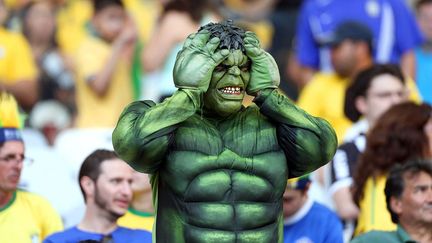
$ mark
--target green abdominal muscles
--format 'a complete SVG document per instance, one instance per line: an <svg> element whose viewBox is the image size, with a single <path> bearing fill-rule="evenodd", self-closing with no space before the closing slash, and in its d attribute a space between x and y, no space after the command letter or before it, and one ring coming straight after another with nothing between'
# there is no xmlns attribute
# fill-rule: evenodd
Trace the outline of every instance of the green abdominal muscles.
<svg viewBox="0 0 432 243"><path fill-rule="evenodd" d="M173 154L169 158L173 160L167 163L167 169L160 173L159 190L159 208L157 218L158 242L277 242L279 220L281 209L281 203L279 199L283 189L273 181L278 179L282 183L286 177L286 166L281 164L272 166L278 173L267 179L268 172L264 172L263 168L270 167L264 162L271 159L258 156L253 159L242 158L227 149L220 156L207 156L190 152L178 152ZM272 158L282 157L272 161L284 161L283 153L272 153ZM177 166L188 163L192 157L194 162L187 168ZM172 174L176 172L176 178ZM178 173L179 169L183 173ZM171 235L174 230L175 234Z"/></svg>

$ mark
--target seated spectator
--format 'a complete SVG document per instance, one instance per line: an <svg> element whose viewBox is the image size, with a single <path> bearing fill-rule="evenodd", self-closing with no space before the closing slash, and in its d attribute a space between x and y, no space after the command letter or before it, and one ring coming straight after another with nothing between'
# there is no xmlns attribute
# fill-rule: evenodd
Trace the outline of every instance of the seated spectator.
<svg viewBox="0 0 432 243"><path fill-rule="evenodd" d="M354 172L353 194L353 198L360 210L355 235L367 232L373 230L392 230L396 229L396 225L392 223L390 215L387 211L385 202L384 191L385 182L388 172L393 165L398 164L404 164L407 160L415 158L427 158L432 156L430 145L432 142L432 107L427 104L417 104L410 102L406 102L393 106L378 119L367 135L366 149L360 157Z"/></svg>
<svg viewBox="0 0 432 243"><path fill-rule="evenodd" d="M359 211L352 198L350 188L352 185L352 177L358 158L364 150L366 145L366 133L369 127L374 125L379 116L387 110L393 105L408 100L408 91L405 85L405 80L399 67L395 65L388 65L376 64L359 73L349 86L346 91L344 108L345 114L351 121L356 122L348 131L345 137L345 142L340 145L330 165L331 169L331 183L329 189L330 195L332 196L336 211L341 219L344 220L344 226L346 235L346 239L350 239L354 230L353 223L357 218Z"/></svg>
<svg viewBox="0 0 432 243"><path fill-rule="evenodd" d="M0 185L0 242L15 242L19 243L32 242L39 242L49 235L62 229L62 223L60 217L47 200L34 194L17 189L17 185L20 180L21 173L24 165L31 163L31 160L25 157L24 152L25 152L24 145L19 129L21 121L16 102L14 98L9 94L2 92L0 96Z"/></svg>
<svg viewBox="0 0 432 243"><path fill-rule="evenodd" d="M308 197L308 191L311 183L308 176L288 180L287 186L283 196L284 233L284 242L288 243L299 242L330 243L343 243L342 225L336 214L322 204L315 202Z"/></svg>
<svg viewBox="0 0 432 243"><path fill-rule="evenodd" d="M420 242L424 243L432 241L432 161L413 160L408 162L403 165L397 164L390 170L385 187L385 193L387 209L391 216L392 222L398 225L396 230L390 231L373 231L356 237L351 243L387 242L386 243Z"/></svg>
<svg viewBox="0 0 432 243"><path fill-rule="evenodd" d="M4 4L4 0L0 0L0 89L8 92L14 95L22 108L29 111L38 99L38 94L37 75L38 71L33 59L29 45L25 39L21 34L8 31L2 26L7 16L7 11Z"/></svg>
<svg viewBox="0 0 432 243"><path fill-rule="evenodd" d="M46 243L77 242L85 240L98 240L104 242L128 243L151 242L151 233L147 231L124 228L117 225L117 220L126 213L127 209L132 198L132 193L131 186L133 170L112 151L106 150L96 150L85 159L79 171L79 183L86 205L86 209L84 217L80 223L76 226L50 236L44 241Z"/></svg>
<svg viewBox="0 0 432 243"><path fill-rule="evenodd" d="M134 170L132 184L133 198L127 213L118 220L118 224L121 226L130 228L141 229L152 231L153 226L154 222L154 211L152 197L152 190L148 174L138 172Z"/></svg>

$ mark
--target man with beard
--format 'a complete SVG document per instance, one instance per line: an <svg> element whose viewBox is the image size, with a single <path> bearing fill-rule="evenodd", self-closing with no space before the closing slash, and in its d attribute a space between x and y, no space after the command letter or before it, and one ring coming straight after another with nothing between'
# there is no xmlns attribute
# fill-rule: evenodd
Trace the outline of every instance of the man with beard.
<svg viewBox="0 0 432 243"><path fill-rule="evenodd" d="M124 228L117 225L117 219L126 213L130 202L132 198L132 191L131 186L133 170L123 161L118 158L115 152L107 150L96 150L85 159L79 171L79 183L86 205L86 209L84 217L80 223L76 226L59 233L54 234L47 238L44 242L49 243L74 242L78 242L86 240L92 240L104 242L129 243L140 242L151 242L151 233L147 231Z"/></svg>
<svg viewBox="0 0 432 243"><path fill-rule="evenodd" d="M171 97L159 104L149 101L140 101L130 104L122 114L113 135L113 146L121 157L139 171L151 174L156 216L154 231L157 243L210 242L226 243L231 242L283 242L282 197L288 177L297 177L314 170L328 162L334 153L337 143L334 131L327 122L306 113L277 91L279 83L279 72L273 58L260 47L257 37L251 32L246 32L228 22L218 24L210 23L188 37L182 49L178 54L173 73L175 85L178 89ZM243 107L242 102L246 94L256 96L251 106Z"/></svg>

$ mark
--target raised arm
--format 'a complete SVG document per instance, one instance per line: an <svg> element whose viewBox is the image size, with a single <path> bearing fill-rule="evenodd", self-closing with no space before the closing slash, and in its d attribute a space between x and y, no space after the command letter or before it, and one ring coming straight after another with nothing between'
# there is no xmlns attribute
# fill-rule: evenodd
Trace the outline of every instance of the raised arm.
<svg viewBox="0 0 432 243"><path fill-rule="evenodd" d="M130 104L121 115L118 123L113 133L113 142L114 148L121 158L128 162L133 167L140 172L152 173L156 171L158 167L163 161L167 151L172 132L177 128L179 124L195 114L197 110L201 108L201 98L203 93L207 91L212 73L215 67L221 63L226 57L229 52L228 50L215 51L219 43L219 38L214 38L209 41L210 34L207 31L203 31L189 36L185 43L183 48L178 54L174 69L174 81L179 90L163 102L157 105L151 101L141 101Z"/></svg>
<svg viewBox="0 0 432 243"><path fill-rule="evenodd" d="M170 134L176 129L177 125L188 118L193 115L200 106L200 92L192 90L179 90L171 97L167 99L162 103L158 105L151 101L140 101L134 102L127 107L121 115L113 134L112 139L114 148L121 158L128 162L133 168L141 172L152 173L156 170L158 165L161 163L169 145Z"/></svg>
<svg viewBox="0 0 432 243"><path fill-rule="evenodd" d="M297 177L310 172L326 164L332 159L337 147L337 140L335 132L329 123L323 119L310 115L298 107L290 100L276 90L265 89L256 97L255 102L260 108L260 112L277 124L277 134L280 145L284 151L288 162L289 173L289 177Z"/></svg>
<svg viewBox="0 0 432 243"><path fill-rule="evenodd" d="M260 48L258 40L253 33L247 31L244 41L247 56L251 59L251 78L246 91L251 95L255 96L254 102L259 106L260 112L274 122L277 126L277 134L280 145L284 151L287 158L289 171L289 177L296 177L312 171L327 163L332 159L337 147L337 139L334 131L328 122L320 118L314 117L296 106L293 102L276 90L280 80L278 69L273 57Z"/></svg>

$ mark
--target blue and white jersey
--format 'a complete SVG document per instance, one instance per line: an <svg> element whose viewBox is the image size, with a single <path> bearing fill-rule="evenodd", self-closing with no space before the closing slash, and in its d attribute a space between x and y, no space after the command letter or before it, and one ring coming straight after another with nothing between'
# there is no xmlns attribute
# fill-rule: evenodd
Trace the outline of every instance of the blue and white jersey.
<svg viewBox="0 0 432 243"><path fill-rule="evenodd" d="M361 22L369 27L373 33L374 39L374 58L377 63L399 63L401 57L407 50L412 50L422 43L423 39L413 14L404 1L398 0L305 0L302 6L298 20L297 33L297 57L302 65L325 71L331 70L329 51L327 47L322 46L330 37L337 26L341 23L349 20Z"/></svg>
<svg viewBox="0 0 432 243"><path fill-rule="evenodd" d="M299 211L290 217L284 220L284 243L343 243L343 231L341 221L335 213L320 203L314 202L309 198Z"/></svg>

